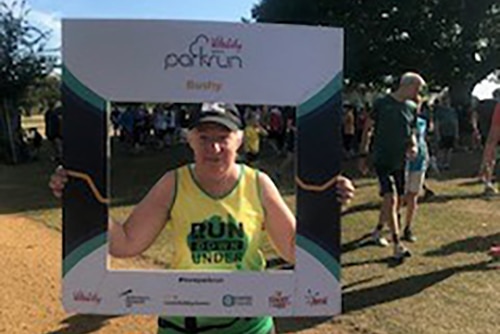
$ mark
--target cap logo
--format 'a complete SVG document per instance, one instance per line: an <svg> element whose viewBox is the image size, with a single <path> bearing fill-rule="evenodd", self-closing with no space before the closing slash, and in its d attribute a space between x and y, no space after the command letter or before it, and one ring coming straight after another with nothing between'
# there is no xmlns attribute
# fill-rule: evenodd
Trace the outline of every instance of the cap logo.
<svg viewBox="0 0 500 334"><path fill-rule="evenodd" d="M208 110L204 110L204 112L212 112L223 115L224 114L226 114L227 110L221 105L217 103L210 105Z"/></svg>

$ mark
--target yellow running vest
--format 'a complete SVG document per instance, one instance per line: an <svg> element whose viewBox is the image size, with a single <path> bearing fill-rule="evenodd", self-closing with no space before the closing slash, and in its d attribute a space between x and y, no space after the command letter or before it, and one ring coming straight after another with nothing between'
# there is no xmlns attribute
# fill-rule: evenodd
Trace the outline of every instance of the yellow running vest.
<svg viewBox="0 0 500 334"><path fill-rule="evenodd" d="M194 174L194 165L187 165L176 170L176 193L171 213L170 223L173 229L174 251L172 269L191 270L246 270L259 271L265 269L265 260L260 248L263 231L264 211L260 195L260 189L258 181L258 171L244 165L240 165L240 176L233 189L223 196L217 197L212 196L205 192L196 181Z"/></svg>

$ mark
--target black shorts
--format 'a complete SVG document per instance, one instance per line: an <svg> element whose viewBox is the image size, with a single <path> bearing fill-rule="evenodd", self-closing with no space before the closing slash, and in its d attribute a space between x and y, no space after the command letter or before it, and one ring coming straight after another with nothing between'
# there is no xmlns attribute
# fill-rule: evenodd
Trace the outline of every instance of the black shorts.
<svg viewBox="0 0 500 334"><path fill-rule="evenodd" d="M285 134L284 132L270 131L268 133L268 137L270 140L274 140L276 142L278 149L282 149L285 143Z"/></svg>
<svg viewBox="0 0 500 334"><path fill-rule="evenodd" d="M287 152L294 153L295 151L296 142L295 133L293 132L291 132L286 135L286 141L285 145L286 149Z"/></svg>
<svg viewBox="0 0 500 334"><path fill-rule="evenodd" d="M344 134L343 136L343 140L344 148L348 151L349 151L353 148L354 134Z"/></svg>
<svg viewBox="0 0 500 334"><path fill-rule="evenodd" d="M380 170L376 168L376 172L379 184L379 193L381 197L387 194L396 194L400 196L404 195L405 191L405 172L403 168L389 172Z"/></svg>
<svg viewBox="0 0 500 334"><path fill-rule="evenodd" d="M453 136L443 136L440 141L439 145L441 149L453 149L455 145L455 137Z"/></svg>

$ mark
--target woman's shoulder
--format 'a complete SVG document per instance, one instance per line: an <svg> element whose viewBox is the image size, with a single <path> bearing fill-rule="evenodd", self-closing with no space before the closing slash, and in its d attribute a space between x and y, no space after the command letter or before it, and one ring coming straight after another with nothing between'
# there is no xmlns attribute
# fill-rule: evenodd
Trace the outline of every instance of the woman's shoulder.
<svg viewBox="0 0 500 334"><path fill-rule="evenodd" d="M255 178L258 185L260 189L264 192L268 190L269 188L274 186L274 183L271 178L265 171L258 169L252 167L247 165L244 165L244 172L250 174Z"/></svg>
<svg viewBox="0 0 500 334"><path fill-rule="evenodd" d="M182 167L180 167L178 168L166 171L160 179L159 182L162 186L170 185L174 185L179 171Z"/></svg>
<svg viewBox="0 0 500 334"><path fill-rule="evenodd" d="M239 163L241 164L238 164L241 169L242 175L248 177L254 178L258 180L259 184L262 185L262 182L267 182L271 181L271 179L267 173L261 169L255 168L244 163Z"/></svg>

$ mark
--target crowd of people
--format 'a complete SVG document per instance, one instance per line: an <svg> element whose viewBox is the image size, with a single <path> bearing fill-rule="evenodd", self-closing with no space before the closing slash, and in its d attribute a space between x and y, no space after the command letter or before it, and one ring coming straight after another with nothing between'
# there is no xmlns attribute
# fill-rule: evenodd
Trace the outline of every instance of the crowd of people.
<svg viewBox="0 0 500 334"><path fill-rule="evenodd" d="M130 147L133 152L139 152L145 148L152 147L159 149L171 147L181 143L185 144L189 126L196 111L200 108L200 104L187 104L167 103L150 105L137 103L113 104L110 118L112 129L112 135ZM286 158L275 173L279 176L285 172L292 164L295 150L296 131L295 122L295 108L287 106L247 105L240 105L237 109L242 121L244 136L243 144L239 151L238 161L243 161L254 167L260 166L261 154L264 142L273 154Z"/></svg>
<svg viewBox="0 0 500 334"><path fill-rule="evenodd" d="M114 103L110 115L110 119L113 131L113 136L120 138L121 141L127 144L135 151L139 151L147 146L153 146L160 149L166 147L175 145L176 143L185 141L184 131L188 126L193 106L188 104L184 105L167 103L162 103L151 106L141 103L126 103L124 104Z"/></svg>
<svg viewBox="0 0 500 334"><path fill-rule="evenodd" d="M470 107L464 111L460 111L451 105L451 101L448 90L432 93L425 92L420 101L421 116L427 119L428 125L426 133L426 140L429 146L430 163L436 172L450 170L452 162L452 153L458 149L479 151L484 145L480 140L485 138L485 134L480 135L475 117L478 114L484 115L488 112L477 112L491 103L492 99L481 101L472 98ZM364 130L366 121L373 110L375 101L381 98L382 94L372 94L362 97L358 95L353 96L352 90L345 94L342 130L344 150L347 159L359 157L361 150L362 134Z"/></svg>

